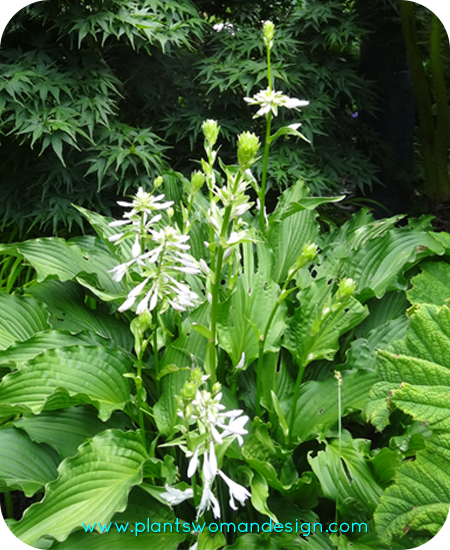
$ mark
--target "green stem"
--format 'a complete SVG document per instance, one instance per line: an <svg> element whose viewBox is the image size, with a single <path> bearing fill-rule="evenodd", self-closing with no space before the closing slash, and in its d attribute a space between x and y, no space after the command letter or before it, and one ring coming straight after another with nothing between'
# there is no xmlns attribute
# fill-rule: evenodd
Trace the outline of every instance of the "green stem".
<svg viewBox="0 0 450 550"><path fill-rule="evenodd" d="M225 251L220 241L226 237L226 236L232 208L230 204L226 209L225 212L220 235L219 244L217 254L217 260L214 275L215 278L212 290L211 321L211 337L208 343L208 363L207 372L210 376L211 384L216 383L216 372L217 360L216 343L217 321L217 313L223 260L223 256Z"/></svg>
<svg viewBox="0 0 450 550"><path fill-rule="evenodd" d="M268 85L269 91L272 91L272 87L271 68L270 49L269 45L268 44L266 48L267 60L267 69L268 81Z"/></svg>
<svg viewBox="0 0 450 550"><path fill-rule="evenodd" d="M142 352L138 358L137 367L136 390L136 402L138 410L138 416L140 429L143 442L145 449L146 447L146 436L144 420L142 409L141 391L142 385Z"/></svg>
<svg viewBox="0 0 450 550"><path fill-rule="evenodd" d="M338 378L338 439L339 460L341 464L342 449L341 451L342 429L342 419L341 396L341 380L342 379ZM336 503L335 520L338 524L338 517L339 511L338 513L339 503L339 477L338 482L336 499Z"/></svg>
<svg viewBox="0 0 450 550"><path fill-rule="evenodd" d="M306 362L303 362L299 370L295 386L293 402L289 428L289 445L293 444L292 443L292 436L295 419L297 404L301 384L306 366Z"/></svg>
<svg viewBox="0 0 450 550"><path fill-rule="evenodd" d="M272 310L268 320L263 334L259 342L259 351L257 369L256 396L256 412L258 416L261 416L262 411L261 406L261 400L263 372L263 360L264 354L265 344L271 324L280 305L280 302L277 301Z"/></svg>
<svg viewBox="0 0 450 550"><path fill-rule="evenodd" d="M8 490L4 494L5 501L6 517L10 519L14 519L14 509L11 494Z"/></svg>
<svg viewBox="0 0 450 550"><path fill-rule="evenodd" d="M284 297L281 301L277 300L271 312L265 327L263 335L259 342L259 349L257 369L256 396L256 412L259 417L261 414L261 399L263 371L263 360L265 345L270 327L278 309L284 299ZM297 270L292 269L289 273L288 277L285 282L281 290L280 297L286 289L293 278Z"/></svg>
<svg viewBox="0 0 450 550"><path fill-rule="evenodd" d="M264 214L265 210L265 204L266 186L267 176L268 162L270 146L270 137L272 117L272 112L268 112L266 121L267 121L266 133L265 146L264 150L263 165L260 194L259 193L260 208L260 229L262 233L265 233L265 218Z"/></svg>
<svg viewBox="0 0 450 550"><path fill-rule="evenodd" d="M155 328L153 335L153 342L154 360L155 366L156 384L158 398L160 395L160 381L158 377L159 375L159 360L157 344L157 328Z"/></svg>

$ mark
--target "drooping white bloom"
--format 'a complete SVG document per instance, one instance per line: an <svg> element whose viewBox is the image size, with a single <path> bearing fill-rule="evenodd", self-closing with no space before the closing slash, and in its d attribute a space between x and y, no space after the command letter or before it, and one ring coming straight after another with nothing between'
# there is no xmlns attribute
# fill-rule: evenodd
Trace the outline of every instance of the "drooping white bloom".
<svg viewBox="0 0 450 550"><path fill-rule="evenodd" d="M197 521L204 513L212 508L213 514L216 519L218 519L221 517L221 513L220 506L218 502L209 485L205 484L203 491L201 501L197 513Z"/></svg>
<svg viewBox="0 0 450 550"><path fill-rule="evenodd" d="M165 492L160 495L170 506L176 505L181 503L188 499L193 498L193 489L189 488L183 491L169 486L165 484Z"/></svg>
<svg viewBox="0 0 450 550"><path fill-rule="evenodd" d="M229 491L230 499L229 503L231 508L236 511L237 509L234 499L238 500L241 505L244 505L246 500L252 496L247 489L241 485L233 481L220 470L218 470L219 476L224 480L228 487Z"/></svg>
<svg viewBox="0 0 450 550"><path fill-rule="evenodd" d="M282 93L268 88L259 92L251 98L244 98L245 101L251 105L258 105L261 107L254 116L254 118L268 114L271 110L275 117L277 116L279 107L285 107L291 109L297 109L304 106L308 106L309 102L304 100L300 100L295 98L290 98Z"/></svg>

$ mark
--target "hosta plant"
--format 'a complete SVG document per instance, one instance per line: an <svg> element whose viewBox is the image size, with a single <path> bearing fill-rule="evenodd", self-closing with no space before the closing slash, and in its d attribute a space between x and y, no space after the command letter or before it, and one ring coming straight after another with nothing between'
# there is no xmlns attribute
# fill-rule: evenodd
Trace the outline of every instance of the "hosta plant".
<svg viewBox="0 0 450 550"><path fill-rule="evenodd" d="M79 208L97 235L68 239L48 238L1 246L0 253L16 257L36 273L33 280L10 293L1 293L0 340L0 482L12 532L28 545L51 549L92 548L279 548L322 548L411 548L436 532L445 518L445 489L424 497L425 517L409 507L412 502L405 492L404 479L412 463L417 479L433 467L432 449L445 446L446 421L429 409L424 418L416 398L424 384L419 370L425 360L437 371L426 397L436 409L444 396L445 367L437 338L426 348L413 331L424 315L430 331L445 325L445 308L425 305L406 316L409 273L420 263L428 273L447 252L448 235L433 233L427 217L398 228L399 217L375 221L365 209L342 226L320 231L318 206L341 198L312 198L301 181L285 191L273 213L264 206L270 144L286 133L300 138L297 122L271 134L271 119L282 107L297 108L306 104L277 93L269 71L268 90L249 99L267 121L262 180L258 183L251 169L260 152L260 138L246 131L238 138L237 163L226 165L215 148L220 130L216 120L203 122L205 157L190 179L155 178L152 187L142 187L127 201L120 201L124 216L116 220ZM213 521L241 523L296 522L323 522L323 532L262 532L197 530L192 526ZM369 532L330 534L325 527L333 521L366 522ZM400 411L388 436L376 434L361 412L381 430L387 423L389 399ZM148 521L182 526L171 533L152 530L133 533L130 527ZM269 63L275 28L267 21L263 30ZM401 499L406 523L391 520L394 498ZM410 293L427 298L427 283L421 282ZM404 443L409 436L418 435L419 447ZM403 362L392 375L388 361L393 360ZM408 369L408 361L417 364L417 374Z"/></svg>

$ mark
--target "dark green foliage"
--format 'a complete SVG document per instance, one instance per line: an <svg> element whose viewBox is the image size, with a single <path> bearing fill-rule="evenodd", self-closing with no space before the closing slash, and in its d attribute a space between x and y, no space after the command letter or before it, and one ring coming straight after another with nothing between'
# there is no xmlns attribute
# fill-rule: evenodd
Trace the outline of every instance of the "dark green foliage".
<svg viewBox="0 0 450 550"><path fill-rule="evenodd" d="M270 17L277 23L277 44L274 52L276 87L294 97L310 100L310 106L302 112L303 132L312 142L311 146L294 138L282 138L276 142L267 186L282 190L302 176L315 194L326 194L348 183L366 189L374 180L375 168L368 159L373 158L376 141L353 113L358 110L370 111L374 98L370 85L358 75L358 40L367 33L367 24L357 16L350 3L333 0L318 3L313 1L259 3L146 0L142 1L108 0L70 1L48 0L28 6L11 21L4 35L0 55L1 142L5 160L0 170L3 196L0 212L3 228L12 224L28 230L32 225L52 233L83 224L80 214L70 206L73 202L109 214L116 196L136 189L140 185L149 188L154 177L171 169L189 174L203 141L197 136L204 118L216 118L222 126L222 157L233 162L234 138L244 129L264 132L259 120L252 121L253 110L242 99L265 86L266 63L259 33L261 21ZM278 123L297 121L292 112Z"/></svg>
<svg viewBox="0 0 450 550"><path fill-rule="evenodd" d="M182 46L190 49L190 41L199 35L202 22L192 3L188 1L174 2L149 1L137 3L120 0L104 2L62 2L51 0L29 6L13 19L3 37L1 57L0 101L2 146L5 160L1 169L3 199L0 211L3 226L13 223L27 229L36 224L54 232L61 226L71 227L73 222L81 224L81 217L69 204L76 203L108 211L114 196L136 186L137 181L146 185L165 168L163 153L166 147L132 107L132 92L121 78L119 67L142 50L147 58L158 48L167 52Z"/></svg>

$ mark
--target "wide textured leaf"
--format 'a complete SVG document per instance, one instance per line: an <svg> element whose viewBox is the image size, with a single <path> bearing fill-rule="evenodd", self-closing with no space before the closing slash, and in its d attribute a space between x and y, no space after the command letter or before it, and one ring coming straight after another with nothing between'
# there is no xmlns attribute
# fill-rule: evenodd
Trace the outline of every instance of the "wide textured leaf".
<svg viewBox="0 0 450 550"><path fill-rule="evenodd" d="M26 432L32 441L39 443L45 443L57 450L60 456L64 458L75 455L79 446L86 440L107 429L114 428L125 429L126 425L131 423L123 413L116 413L106 422L102 422L98 417L94 408L87 406L79 406L48 412L43 412L39 415L25 416L14 422L14 426Z"/></svg>
<svg viewBox="0 0 450 550"><path fill-rule="evenodd" d="M0 293L0 350L4 350L15 342L19 342L27 340L35 334L42 331L48 330L50 326L48 319L49 315L44 306L31 297L9 295Z"/></svg>
<svg viewBox="0 0 450 550"><path fill-rule="evenodd" d="M422 273L412 278L411 282L413 287L407 293L408 300L413 304L422 303L433 304L439 306L449 303L450 297L450 265L443 262L425 262L420 265Z"/></svg>
<svg viewBox="0 0 450 550"><path fill-rule="evenodd" d="M338 421L338 391L337 380L331 376L326 381L308 381L302 385L297 404L292 436L293 440L304 441L316 438L319 431L336 426ZM379 378L375 371L352 370L354 371L342 371L341 401L342 415L346 415L363 409L368 398L369 392L373 385ZM292 409L292 398L283 400L282 405L284 414L288 417Z"/></svg>
<svg viewBox="0 0 450 550"><path fill-rule="evenodd" d="M375 513L376 526L381 540L388 545L393 535L400 535L409 530L429 533L433 536L439 531L448 514L450 497L450 310L447 306L422 304L414 306L406 339L395 344L389 349L378 354L377 365L382 381L374 386L366 410L366 416L381 430L388 423L391 410L397 408L424 424L431 432L431 436L425 439L425 449L417 451L415 460L406 462L399 468L394 479L395 483L386 490Z"/></svg>
<svg viewBox="0 0 450 550"><path fill-rule="evenodd" d="M268 320L280 293L278 285L268 279L264 273L260 271L249 280L246 274L239 276L233 293L229 299L219 305L217 318L218 324L219 344L230 356L234 365L238 364L244 352L245 354L244 368L259 356L259 341L255 329L263 335ZM265 343L265 352L277 352L281 344L281 336L285 328L286 307L283 303L278 309L272 322Z"/></svg>
<svg viewBox="0 0 450 550"><path fill-rule="evenodd" d="M339 347L339 340L340 336L361 322L368 314L368 310L352 297L338 309L334 311L329 306L325 307L330 297L330 288L326 279L322 278L318 280L309 280L307 287L298 293L300 304L293 316L288 322L288 327L282 344L291 352L299 366L306 365L315 360L320 359L332 360Z"/></svg>
<svg viewBox="0 0 450 550"><path fill-rule="evenodd" d="M316 457L309 457L308 460L314 472L319 479L324 495L335 502L340 512L348 516L352 511L352 517L356 519L356 512L361 510L365 514L371 515L379 502L382 490L375 480L365 457L368 451L368 442L364 440L353 440L348 433L343 435L340 449L338 440L334 439L327 443L324 451L319 451Z"/></svg>
<svg viewBox="0 0 450 550"><path fill-rule="evenodd" d="M187 367L192 368L192 356L196 365L202 364L205 356L207 339L194 329L191 323L197 323L201 325L206 325L208 321L208 304L203 304L194 310L188 318L183 322L182 333L178 338L167 347L160 364L160 371L169 365L175 365L180 369L176 372L168 374L161 379L161 395L154 407L154 413L159 431L164 434L172 433L174 425L178 422L177 412L178 408L178 402L175 396L180 395L181 390L190 373L183 368Z"/></svg>
<svg viewBox="0 0 450 550"><path fill-rule="evenodd" d="M179 544L185 540L187 534L183 530L184 522L176 519L174 513L168 506L164 506L137 486L130 493L126 510L115 515L110 522L102 524L103 533L96 532L92 521L89 529L85 521L85 526L88 532L83 529L71 534L66 541L52 545L52 550L105 550L105 547L109 550L175 550Z"/></svg>
<svg viewBox="0 0 450 550"><path fill-rule="evenodd" d="M318 226L315 220L317 215L316 211L302 210L280 221L275 221L269 235L269 244L273 251L274 256L273 260L272 277L275 282L283 282L285 279L289 270L293 265L302 251L305 245L315 241L318 231ZM284 193L280 203L280 211L289 207L289 204L306 198L307 191L299 181L296 185ZM276 211L275 216L279 215Z"/></svg>
<svg viewBox="0 0 450 550"><path fill-rule="evenodd" d="M403 273L425 257L437 254L441 256L444 252L444 247L426 233L400 229L390 231L383 236L371 240L342 263L343 274L357 281L357 289L359 300L364 301L373 296L380 298L386 292L392 290L405 290L408 285Z"/></svg>
<svg viewBox="0 0 450 550"><path fill-rule="evenodd" d="M36 270L37 280L41 282L48 278L58 279L62 281L74 280L78 274L85 272L97 275L101 288L119 294L123 291L122 285L114 282L108 271L118 264L116 260L101 240L93 237L78 238L68 242L63 239L54 237L49 238L30 240L25 242L2 246L0 250L4 252L21 256Z"/></svg>
<svg viewBox="0 0 450 550"><path fill-rule="evenodd" d="M52 327L56 329L64 329L74 333L85 331L93 332L109 340L125 350L131 350L133 343L132 335L127 324L111 315L107 309L100 308L93 310L87 307L84 300L84 291L82 287L71 281L63 282L55 280L48 280L34 286L28 290L34 297L44 303L53 315L51 319Z"/></svg>
<svg viewBox="0 0 450 550"><path fill-rule="evenodd" d="M22 490L28 498L32 496L35 492L57 477L57 467L60 461L58 454L52 449L46 445L41 445L33 441L23 432L11 426L0 429L0 491L11 490Z"/></svg>
<svg viewBox="0 0 450 550"><path fill-rule="evenodd" d="M0 354L0 363L21 363L32 359L44 351L50 349L55 349L75 345L97 344L102 346L111 347L110 342L94 333L82 332L74 335L67 331L61 330L45 330L34 335L30 338L24 341L14 343L7 349Z"/></svg>
<svg viewBox="0 0 450 550"><path fill-rule="evenodd" d="M132 487L141 483L143 475L143 465L148 456L139 433L109 430L86 442L75 457L65 459L58 468L59 475L58 479L48 484L43 501L32 505L25 512L21 522L10 522L9 527L20 540L32 546L42 537L51 536L60 541L64 541L73 530L81 528L82 522L104 524L108 523L115 513L122 511L126 508L129 493Z"/></svg>
<svg viewBox="0 0 450 550"><path fill-rule="evenodd" d="M128 356L118 351L95 346L74 346L70 347L47 351L24 364L19 371L6 375L0 386L0 415L9 415L21 412L31 412L36 414L44 410L52 410L79 404L91 404L97 407L101 420L107 420L114 410L122 409L129 400L130 382L124 375L132 370L132 361Z"/></svg>

